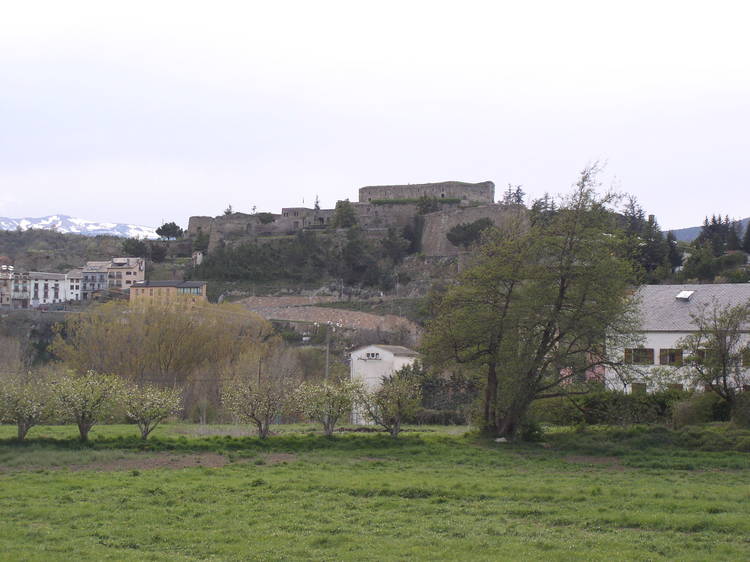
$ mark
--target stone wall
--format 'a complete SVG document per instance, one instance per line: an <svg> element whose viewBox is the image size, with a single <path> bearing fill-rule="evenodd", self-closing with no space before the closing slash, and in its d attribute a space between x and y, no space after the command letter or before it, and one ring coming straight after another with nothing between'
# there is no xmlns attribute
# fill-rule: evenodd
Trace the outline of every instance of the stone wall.
<svg viewBox="0 0 750 562"><path fill-rule="evenodd" d="M453 245L446 236L450 229L462 223L470 223L483 218L488 218L497 226L502 226L503 222L510 218L517 217L522 208L499 205L487 205L441 211L424 215L424 225L421 242L423 255L430 257L449 256L454 256L465 253L465 249Z"/></svg>
<svg viewBox="0 0 750 562"><path fill-rule="evenodd" d="M454 181L436 183L363 187L359 189L359 203L367 203L375 200L394 199L417 199L423 196L450 199L460 199L464 204L475 203L494 204L494 183L490 181L478 183L470 183Z"/></svg>

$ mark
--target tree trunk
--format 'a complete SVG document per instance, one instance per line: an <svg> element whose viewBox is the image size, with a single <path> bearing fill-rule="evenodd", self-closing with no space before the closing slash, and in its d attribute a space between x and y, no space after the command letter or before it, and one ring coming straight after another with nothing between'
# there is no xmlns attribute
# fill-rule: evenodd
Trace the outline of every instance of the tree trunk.
<svg viewBox="0 0 750 562"><path fill-rule="evenodd" d="M32 425L24 422L18 422L17 427L18 431L17 435L18 441L23 441L25 437L31 426Z"/></svg>
<svg viewBox="0 0 750 562"><path fill-rule="evenodd" d="M397 438L400 432L400 421L395 423L391 426L390 432L391 438L396 439Z"/></svg>
<svg viewBox="0 0 750 562"><path fill-rule="evenodd" d="M497 380L496 363L492 362L488 364L487 378L484 399L484 408L483 433L490 435L496 434L498 429L496 422Z"/></svg>
<svg viewBox="0 0 750 562"><path fill-rule="evenodd" d="M78 422L79 434L79 438L81 442L88 442L88 435L94 423L86 422Z"/></svg>
<svg viewBox="0 0 750 562"><path fill-rule="evenodd" d="M529 407L531 400L524 398L513 401L504 415L498 415L496 427L496 436L503 437L510 439L514 438L520 426L521 422Z"/></svg>
<svg viewBox="0 0 750 562"><path fill-rule="evenodd" d="M145 424L140 427L141 433L141 439L145 441L146 440L147 440L149 435L152 430L152 429L149 425Z"/></svg>
<svg viewBox="0 0 750 562"><path fill-rule="evenodd" d="M260 439L265 439L268 437L269 431L269 423L265 421L258 424L258 435Z"/></svg>

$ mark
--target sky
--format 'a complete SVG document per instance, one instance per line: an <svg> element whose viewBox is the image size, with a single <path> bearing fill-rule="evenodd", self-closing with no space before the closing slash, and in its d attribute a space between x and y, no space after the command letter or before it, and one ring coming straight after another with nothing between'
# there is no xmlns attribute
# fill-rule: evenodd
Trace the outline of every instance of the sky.
<svg viewBox="0 0 750 562"><path fill-rule="evenodd" d="M665 229L699 225L706 214L719 213L738 218L750 216L747 191L750 186L750 36L746 29L750 9L741 2L614 2L392 1L365 2L213 1L45 2L4 2L0 24L0 217L35 217L53 214L154 226L173 220L185 226L190 215L218 215L231 203L235 211L278 211L284 206L312 205L317 195L325 209L340 199L356 200L359 186L452 180L496 182L497 198L507 184L521 185L529 198L568 192L582 168L594 162L603 163L602 186L634 195Z"/></svg>

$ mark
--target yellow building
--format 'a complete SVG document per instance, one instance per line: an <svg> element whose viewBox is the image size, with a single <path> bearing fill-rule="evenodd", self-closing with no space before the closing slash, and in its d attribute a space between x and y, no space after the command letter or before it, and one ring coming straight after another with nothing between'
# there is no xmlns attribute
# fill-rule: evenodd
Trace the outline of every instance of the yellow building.
<svg viewBox="0 0 750 562"><path fill-rule="evenodd" d="M134 283L130 286L129 299L131 303L153 303L162 304L174 302L189 302L198 303L207 301L207 283L203 281L144 281Z"/></svg>

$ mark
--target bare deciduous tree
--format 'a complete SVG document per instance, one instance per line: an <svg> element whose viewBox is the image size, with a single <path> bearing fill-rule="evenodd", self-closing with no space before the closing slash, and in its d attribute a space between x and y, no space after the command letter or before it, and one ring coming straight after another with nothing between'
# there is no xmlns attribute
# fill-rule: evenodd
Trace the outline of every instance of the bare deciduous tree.
<svg viewBox="0 0 750 562"><path fill-rule="evenodd" d="M678 341L677 346L683 350L683 363L681 370L686 370L694 385L706 386L733 406L737 397L750 382L750 343L747 332L750 327L750 303L735 305L723 305L714 300L692 316L696 331Z"/></svg>

